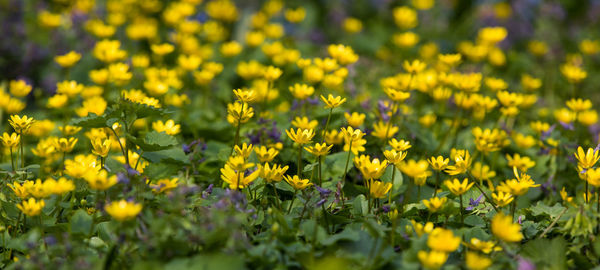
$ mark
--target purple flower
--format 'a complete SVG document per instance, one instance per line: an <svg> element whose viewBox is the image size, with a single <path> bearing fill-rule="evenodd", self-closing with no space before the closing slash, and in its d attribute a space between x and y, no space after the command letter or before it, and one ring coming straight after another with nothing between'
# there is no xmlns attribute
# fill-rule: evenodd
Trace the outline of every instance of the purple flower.
<svg viewBox="0 0 600 270"><path fill-rule="evenodd" d="M534 264L530 261L522 257L519 257L518 260L518 270L535 270L536 268Z"/></svg>
<svg viewBox="0 0 600 270"><path fill-rule="evenodd" d="M469 204L469 205L466 209L467 211L471 211L472 210L479 205L480 202L483 197L483 194L481 194L478 198L474 200L471 197Z"/></svg>
<svg viewBox="0 0 600 270"><path fill-rule="evenodd" d="M118 183L127 184L129 184L129 177L124 174L125 173L119 172L117 175L117 179Z"/></svg>

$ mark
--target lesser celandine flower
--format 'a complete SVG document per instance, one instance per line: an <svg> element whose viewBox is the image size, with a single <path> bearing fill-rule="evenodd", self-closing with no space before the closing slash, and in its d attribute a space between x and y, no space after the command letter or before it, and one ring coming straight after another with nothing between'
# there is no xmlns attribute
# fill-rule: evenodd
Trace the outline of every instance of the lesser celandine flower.
<svg viewBox="0 0 600 270"><path fill-rule="evenodd" d="M323 95L320 96L321 100L327 105L324 107L331 109L338 107L346 101L346 98L343 98L339 96L334 97L333 95L329 94L326 99Z"/></svg>
<svg viewBox="0 0 600 270"><path fill-rule="evenodd" d="M258 165L259 176L269 183L274 182L280 182L283 178L284 173L286 172L289 167L290 166L283 166L275 164L271 167L268 162L263 165Z"/></svg>
<svg viewBox="0 0 600 270"><path fill-rule="evenodd" d="M499 192L492 193L492 198L495 204L500 207L503 207L511 203L514 199L514 198L511 194L506 192L498 191Z"/></svg>
<svg viewBox="0 0 600 270"><path fill-rule="evenodd" d="M462 195L468 191L474 184L475 183L469 183L468 179L464 178L462 182L460 181L456 178L452 179L454 180L446 180L444 183L446 186L453 194L457 196Z"/></svg>
<svg viewBox="0 0 600 270"><path fill-rule="evenodd" d="M16 97L22 97L26 96L31 92L32 88L32 86L27 84L24 80L11 80L9 84L9 90L12 95Z"/></svg>
<svg viewBox="0 0 600 270"><path fill-rule="evenodd" d="M325 143L317 143L313 146L304 147L308 152L318 157L327 155L333 146L334 145L328 145Z"/></svg>
<svg viewBox="0 0 600 270"><path fill-rule="evenodd" d="M253 145L251 144L249 144L243 143L241 147L238 145L237 145L233 148L237 155L241 156L245 159L247 159L250 155L251 154L253 149Z"/></svg>
<svg viewBox="0 0 600 270"><path fill-rule="evenodd" d="M0 139L1 140L4 147L11 148L18 146L20 142L20 135L16 133L9 134L7 133L5 131Z"/></svg>
<svg viewBox="0 0 600 270"><path fill-rule="evenodd" d="M399 166L400 164L405 158L407 154L407 152L403 151L398 151L391 149L393 150L386 150L384 151L384 155L388 161L396 166Z"/></svg>
<svg viewBox="0 0 600 270"><path fill-rule="evenodd" d="M444 206L447 201L447 198L445 197L440 198L438 197L434 197L428 200L424 200L422 201L425 206L427 207L430 212L434 213L438 211Z"/></svg>
<svg viewBox="0 0 600 270"><path fill-rule="evenodd" d="M436 228L429 234L427 244L430 249L449 253L457 250L461 242L461 238L454 235L452 231L447 229L441 228Z"/></svg>
<svg viewBox="0 0 600 270"><path fill-rule="evenodd" d="M228 184L230 189L234 189L235 190L244 188L249 186L259 175L260 171L257 170L247 176L243 171L239 171L235 170L226 163L223 169L222 167L220 171L221 173L221 178L224 182Z"/></svg>
<svg viewBox="0 0 600 270"><path fill-rule="evenodd" d="M278 149L272 148L268 148L264 146L259 146L261 147L255 147L254 150L260 162L269 162L273 160L279 153Z"/></svg>
<svg viewBox="0 0 600 270"><path fill-rule="evenodd" d="M140 213L142 209L142 205L138 203L125 201L126 200L120 200L107 204L105 208L106 212L115 219L121 222L133 219Z"/></svg>
<svg viewBox="0 0 600 270"><path fill-rule="evenodd" d="M342 45L343 44L331 44L333 45L329 45L327 49L330 56L336 60L340 65L348 65L353 63L357 61L359 57L353 50L351 47Z"/></svg>
<svg viewBox="0 0 600 270"><path fill-rule="evenodd" d="M587 169L593 167L600 158L600 151L596 150L593 148L588 148L586 152L581 146L577 147L577 151L574 155L578 162L578 165L584 169Z"/></svg>
<svg viewBox="0 0 600 270"><path fill-rule="evenodd" d="M513 167L515 167L521 171L526 171L531 168L535 166L536 163L530 158L526 156L522 156L522 157L518 154L513 154L515 155L511 156L507 154L506 157L508 162L508 166Z"/></svg>
<svg viewBox="0 0 600 270"><path fill-rule="evenodd" d="M301 129L308 130L315 129L318 125L318 121L314 120L310 120L306 117L297 117L290 123L295 127Z"/></svg>
<svg viewBox="0 0 600 270"><path fill-rule="evenodd" d="M107 157L110 150L111 145L111 141L107 138L95 138L91 140L92 148L92 153L101 157Z"/></svg>
<svg viewBox="0 0 600 270"><path fill-rule="evenodd" d="M405 174L413 179L425 176L425 177L431 174L432 173L428 170L429 164L426 160L420 160L416 161L412 159L411 159L404 161L399 164L399 169Z"/></svg>
<svg viewBox="0 0 600 270"><path fill-rule="evenodd" d="M409 141L401 140L398 141L397 139L393 138L387 143L395 150L398 151L405 151L411 148L411 145Z"/></svg>
<svg viewBox="0 0 600 270"><path fill-rule="evenodd" d="M249 121L254 115L254 111L252 107L245 103L239 102L235 102L227 105L228 118L228 122L237 127L241 123L245 123Z"/></svg>
<svg viewBox="0 0 600 270"><path fill-rule="evenodd" d="M418 15L416 11L415 10L405 6L400 6L402 7L397 7L393 9L393 14L394 20L397 26L403 29L407 29L416 27L418 24Z"/></svg>
<svg viewBox="0 0 600 270"><path fill-rule="evenodd" d="M445 252L433 250L428 252L426 251L422 251L422 250L417 253L417 256L422 265L427 269L438 269L445 263L448 258L448 254Z"/></svg>
<svg viewBox="0 0 600 270"><path fill-rule="evenodd" d="M31 117L26 116L11 115L9 121L10 124L17 133L22 134L28 131L30 127L31 127L35 120Z"/></svg>
<svg viewBox="0 0 600 270"><path fill-rule="evenodd" d="M314 93L314 87L304 84L293 84L295 85L289 87L289 89L293 96L297 99L303 100L310 96Z"/></svg>
<svg viewBox="0 0 600 270"><path fill-rule="evenodd" d="M295 9L286 9L284 15L286 19L287 20L292 23L298 23L304 20L306 13L305 9L303 7L299 7Z"/></svg>
<svg viewBox="0 0 600 270"><path fill-rule="evenodd" d="M30 216L30 217L39 215L42 211L43 207L44 208L45 204L44 200L37 200L33 198L29 198L28 200L24 200L19 204L17 204L17 208L19 208L25 215Z"/></svg>
<svg viewBox="0 0 600 270"><path fill-rule="evenodd" d="M166 43L162 43L164 44L152 44L151 47L151 51L155 54L160 56L168 54L174 51L175 47L173 45Z"/></svg>
<svg viewBox="0 0 600 270"><path fill-rule="evenodd" d="M423 62L419 60L415 60L411 61L404 61L403 64L403 68L409 73L413 73L413 74L422 72L426 67L426 64Z"/></svg>
<svg viewBox="0 0 600 270"><path fill-rule="evenodd" d="M266 80L271 82L276 80L282 75L283 71L280 69L276 67L272 66L267 66L269 67L266 67L263 73L263 76Z"/></svg>
<svg viewBox="0 0 600 270"><path fill-rule="evenodd" d="M54 57L55 62L64 68L68 68L72 66L78 62L81 58L81 54L78 53L74 51L71 51L63 55L58 55Z"/></svg>
<svg viewBox="0 0 600 270"><path fill-rule="evenodd" d="M178 178L173 178L171 179L162 179L158 180L155 184L150 184L150 186L153 190L154 193L168 193L172 190L176 188L178 185Z"/></svg>
<svg viewBox="0 0 600 270"><path fill-rule="evenodd" d="M358 128L359 126L363 124L366 117L366 115L361 113L353 112L350 114L346 112L345 111L344 116L345 118L348 123L348 125L354 128Z"/></svg>
<svg viewBox="0 0 600 270"><path fill-rule="evenodd" d="M302 179L296 175L292 176L285 175L284 178L288 184L297 190L302 190L312 185L313 184L309 182L309 179Z"/></svg>
<svg viewBox="0 0 600 270"><path fill-rule="evenodd" d="M438 171L442 171L443 170L447 167L449 163L449 159L442 156L437 156L439 157L432 157L426 161L428 161L428 162L434 170Z"/></svg>
<svg viewBox="0 0 600 270"><path fill-rule="evenodd" d="M390 191L392 187L392 183L386 183L384 182L371 179L368 186L369 188L369 192L372 198L384 198L389 191Z"/></svg>
<svg viewBox="0 0 600 270"><path fill-rule="evenodd" d="M370 156L366 155L362 155L354 158L355 165L360 171L365 179L379 179L383 174L388 164L387 160L380 161L378 158L370 159Z"/></svg>
<svg viewBox="0 0 600 270"><path fill-rule="evenodd" d="M518 242L522 240L524 235L520 232L521 226L518 224L514 224L511 217L503 214L504 213L497 213L494 217L491 222L491 230L494 235L499 239L506 242Z"/></svg>
<svg viewBox="0 0 600 270"><path fill-rule="evenodd" d="M587 77L587 72L580 67L575 65L569 64L565 64L560 67L560 70L564 77L571 83L575 84L580 82Z"/></svg>
<svg viewBox="0 0 600 270"><path fill-rule="evenodd" d="M286 133L291 140L300 145L310 143L315 134L313 129L301 129L299 128L295 130L294 129L286 130Z"/></svg>
<svg viewBox="0 0 600 270"><path fill-rule="evenodd" d="M425 234L428 234L432 232L434 228L434 226L432 222L428 222L425 224L418 223L414 220L412 220L410 221L414 230L418 237L420 237Z"/></svg>
<svg viewBox="0 0 600 270"><path fill-rule="evenodd" d="M492 264L492 260L490 258L477 254L479 253L468 251L466 254L466 259L465 257L466 263L466 267L470 270L484 270L488 268Z"/></svg>
<svg viewBox="0 0 600 270"><path fill-rule="evenodd" d="M461 174L466 172L470 166L472 161L472 159L468 151L466 149L462 154L456 155L454 158L455 164L453 165L447 166L445 172L449 174L450 175L456 175Z"/></svg>
<svg viewBox="0 0 600 270"><path fill-rule="evenodd" d="M89 171L84 174L83 177L92 189L97 190L103 191L113 186L117 183L117 176L115 175L109 176L107 171L103 170L97 171Z"/></svg>
<svg viewBox="0 0 600 270"><path fill-rule="evenodd" d="M238 89L234 89L233 92L237 99L242 102L248 103L254 101L256 98L256 94L254 90L248 90Z"/></svg>

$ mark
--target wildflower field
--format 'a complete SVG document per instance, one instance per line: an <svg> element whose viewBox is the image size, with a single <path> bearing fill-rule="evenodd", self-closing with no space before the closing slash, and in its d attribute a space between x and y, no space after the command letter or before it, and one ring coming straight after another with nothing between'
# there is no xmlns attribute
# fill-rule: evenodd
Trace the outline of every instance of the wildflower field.
<svg viewBox="0 0 600 270"><path fill-rule="evenodd" d="M600 269L600 123L594 104L600 104L600 27L600 1L591 0L157 0L1 0L0 9L0 269L525 269Z"/></svg>

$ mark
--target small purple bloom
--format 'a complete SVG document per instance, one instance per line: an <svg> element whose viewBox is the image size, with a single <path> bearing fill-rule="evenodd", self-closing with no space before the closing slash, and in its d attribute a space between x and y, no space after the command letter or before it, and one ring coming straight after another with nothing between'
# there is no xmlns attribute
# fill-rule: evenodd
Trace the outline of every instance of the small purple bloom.
<svg viewBox="0 0 600 270"><path fill-rule="evenodd" d="M471 211L472 210L479 205L480 202L483 197L483 194L481 194L478 198L474 200L471 197L469 204L469 205L466 209L467 211Z"/></svg>

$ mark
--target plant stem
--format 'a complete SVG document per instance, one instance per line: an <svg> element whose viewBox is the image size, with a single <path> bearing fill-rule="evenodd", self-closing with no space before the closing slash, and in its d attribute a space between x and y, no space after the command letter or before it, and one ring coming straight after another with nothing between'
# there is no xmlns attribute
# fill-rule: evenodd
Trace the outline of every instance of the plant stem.
<svg viewBox="0 0 600 270"><path fill-rule="evenodd" d="M302 178L302 171L303 173L302 164L302 153L303 151L302 144L299 144L298 153L298 163L297 173L298 177Z"/></svg>
<svg viewBox="0 0 600 270"><path fill-rule="evenodd" d="M15 169L15 164L14 160L12 147L9 147L10 151L11 160L12 170L14 173Z"/></svg>
<svg viewBox="0 0 600 270"><path fill-rule="evenodd" d="M350 140L348 152L347 158L345 166L344 173L342 180L342 186L345 182L346 176L347 174L349 162L352 151L351 150L352 144L352 140Z"/></svg>
<svg viewBox="0 0 600 270"><path fill-rule="evenodd" d="M460 199L460 210L461 222L461 226L464 226L464 221L463 204L463 197L462 193L459 197Z"/></svg>
<svg viewBox="0 0 600 270"><path fill-rule="evenodd" d="M319 186L323 187L322 186L322 157L320 156L318 156L318 172L319 182Z"/></svg>
<svg viewBox="0 0 600 270"><path fill-rule="evenodd" d="M21 131L20 136L20 144L21 162L21 168L24 168L25 166L25 160L24 145L23 147L24 141L24 136Z"/></svg>
<svg viewBox="0 0 600 270"><path fill-rule="evenodd" d="M294 195L290 203L290 205L287 212L288 214L290 213L294 202L296 198L297 194L297 192L299 191L295 190Z"/></svg>
<svg viewBox="0 0 600 270"><path fill-rule="evenodd" d="M437 195L437 191L439 186L440 176L440 172L438 171L436 171L436 180L434 192L432 197L435 197Z"/></svg>
<svg viewBox="0 0 600 270"><path fill-rule="evenodd" d="M480 185L479 182L474 179L470 173L467 173L468 177L473 181L475 185L481 193L485 197L486 201L490 203L497 213L499 213L500 212L496 206L493 202L483 190Z"/></svg>
<svg viewBox="0 0 600 270"><path fill-rule="evenodd" d="M321 143L323 143L325 139L325 133L327 132L330 121L332 114L333 108L330 108L328 116L326 123L325 128L322 133L322 136Z"/></svg>
<svg viewBox="0 0 600 270"><path fill-rule="evenodd" d="M395 177L395 172L396 170L395 165L392 165L392 171L393 169L391 183L392 185L389 192L389 197L388 204L391 205L392 203L392 198L393 188Z"/></svg>
<svg viewBox="0 0 600 270"><path fill-rule="evenodd" d="M236 131L234 139L234 144L232 147L232 149L230 155L233 154L236 145L237 147L239 140L239 132L240 134L242 115L243 117L244 102L242 102L240 113L237 124Z"/></svg>
<svg viewBox="0 0 600 270"><path fill-rule="evenodd" d="M281 207L278 194L277 189L275 185L275 183L272 184L274 192L276 198L275 198L278 209L281 211Z"/></svg>
<svg viewBox="0 0 600 270"><path fill-rule="evenodd" d="M514 217L516 209L516 204L518 195L517 197L516 195L511 205L511 214L512 220L514 223Z"/></svg>

